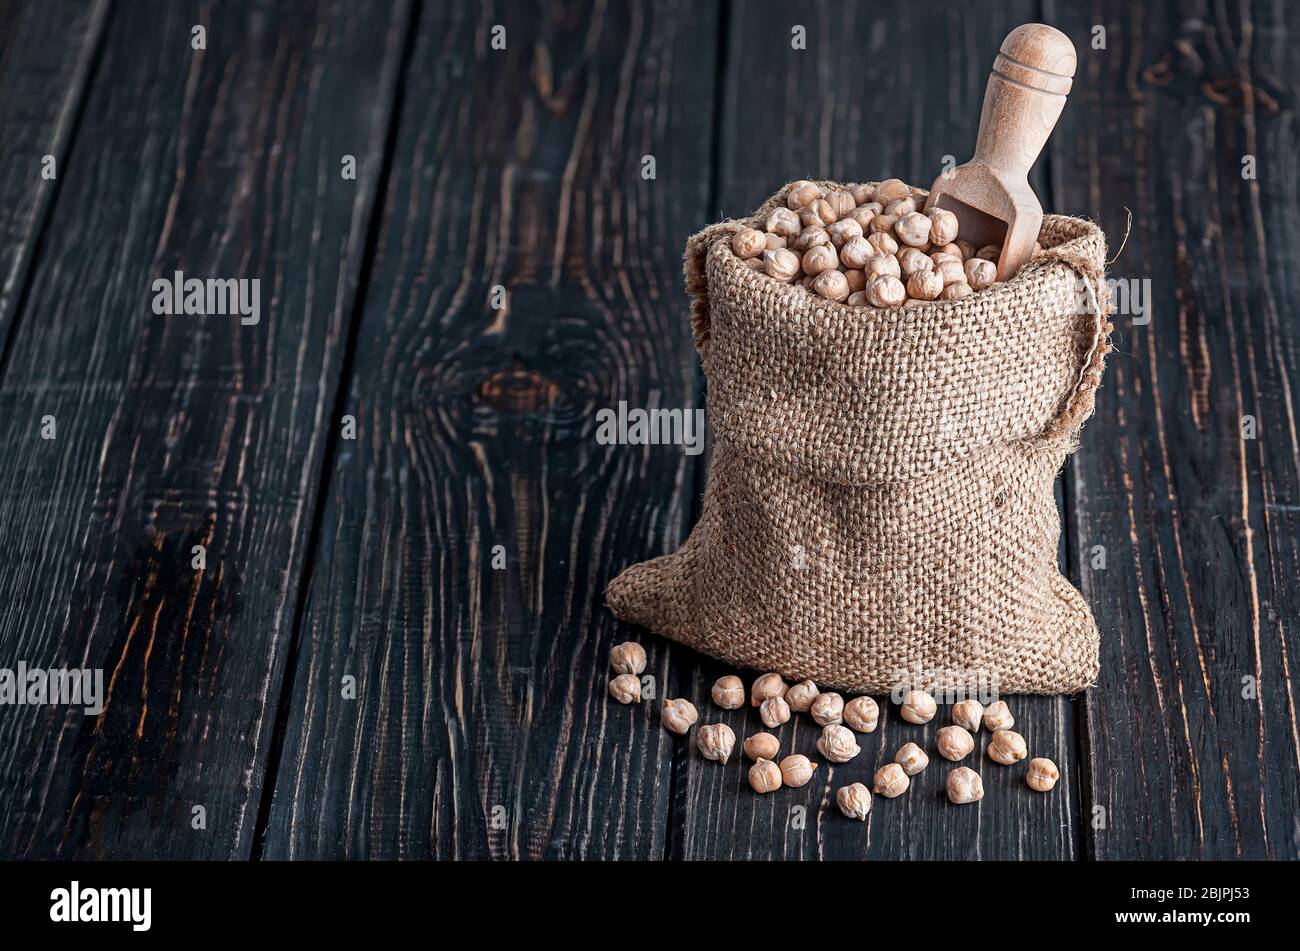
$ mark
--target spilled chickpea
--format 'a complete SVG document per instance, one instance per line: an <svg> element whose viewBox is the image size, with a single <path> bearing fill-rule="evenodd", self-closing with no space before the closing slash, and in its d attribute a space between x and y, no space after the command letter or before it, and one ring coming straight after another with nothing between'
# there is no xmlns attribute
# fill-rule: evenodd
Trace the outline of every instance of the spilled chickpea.
<svg viewBox="0 0 1300 951"><path fill-rule="evenodd" d="M789 684L779 672L769 672L756 677L747 689L739 675L723 675L710 687L712 705L726 712L749 706L766 729L748 733L741 742L750 787L762 796L811 783L820 764L803 753L791 752L778 759L783 744L772 731L803 714L822 730L813 745L823 761L846 766L862 752L856 735L873 733L880 723L881 709L873 697L861 696L847 700L835 691L822 691L811 679ZM1029 743L1014 728L1015 719L1006 701L998 700L986 706L970 698L951 705L950 724L937 729L934 752L954 765L974 753L981 728L990 734L984 753L990 761L1009 768L1029 758ZM854 781L835 789L835 804L845 817L865 822L872 808L873 793L890 800L906 794L931 763L930 754L917 741L908 741L898 748L892 761L879 766L869 784ZM731 759L738 738L733 727L725 723L700 723L700 712L689 698L671 698L661 701L660 718L665 730L682 737L695 730L694 745L704 759L726 765ZM643 646L629 640L612 648L609 661L615 673L608 691L619 704L639 703L647 657ZM942 779L949 801L958 806L983 800L984 790L982 775L968 766L956 766ZM938 714L938 703L928 690L909 689L896 699L899 720L920 726L930 722ZM1037 756L1027 763L1024 782L1033 792L1052 792L1061 776L1053 760ZM818 207L814 213L824 215L825 209Z"/></svg>

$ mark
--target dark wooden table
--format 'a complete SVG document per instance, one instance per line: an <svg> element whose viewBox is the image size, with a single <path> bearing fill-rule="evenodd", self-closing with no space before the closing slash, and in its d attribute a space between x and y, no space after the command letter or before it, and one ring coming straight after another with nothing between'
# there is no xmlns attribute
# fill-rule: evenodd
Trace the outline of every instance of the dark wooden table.
<svg viewBox="0 0 1300 951"><path fill-rule="evenodd" d="M0 706L0 857L241 858L1296 858L1299 852L1300 450L1293 389L1300 384L1300 8L1288 2L900 3L677 2L457 3L366 0L230 4L0 0L0 666L102 667L110 695L99 717L61 706ZM719 768L661 729L649 704L624 709L605 697L609 646L632 636L646 644L661 694L703 698L723 666L614 620L601 603L604 586L624 566L676 547L696 517L706 462L675 447L603 447L594 440L596 410L616 404L698 407L704 400L679 271L684 238L713 219L741 215L793 177L929 179L971 147L990 59L1010 27L1040 18L1068 32L1081 54L1074 94L1032 181L1048 208L1096 218L1118 246L1130 210L1133 227L1111 273L1149 291L1146 314L1121 315L1098 409L1061 479L1063 569L1088 597L1102 629L1102 678L1081 698L1015 698L1022 733L1063 767L1057 792L1035 797L1009 771L983 770L989 793L976 808L947 807L932 769L905 799L879 801L867 825L842 820L830 795L935 726L901 729L891 711L857 760L774 797L752 796L739 766ZM174 271L262 280L262 321L153 316L150 282ZM794 748L812 750L813 726L785 727ZM495 284L509 290L505 312L489 306ZM807 50L791 49L793 25L807 28Z"/></svg>

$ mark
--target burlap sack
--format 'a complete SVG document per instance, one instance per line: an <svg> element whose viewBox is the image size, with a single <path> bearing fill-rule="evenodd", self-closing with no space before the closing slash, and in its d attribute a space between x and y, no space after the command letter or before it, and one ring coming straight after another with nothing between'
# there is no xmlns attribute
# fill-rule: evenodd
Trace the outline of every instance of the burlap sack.
<svg viewBox="0 0 1300 951"><path fill-rule="evenodd" d="M1109 343L1104 234L1091 222L1047 215L1039 239L1044 249L1010 281L962 299L884 311L831 303L749 269L730 251L730 236L783 202L788 185L748 220L715 224L689 239L684 263L694 334L708 382L707 399L714 445L700 519L680 551L630 567L609 585L606 601L616 615L733 664L854 691L886 693L906 683L950 690L993 685L1003 693L1070 693L1084 689L1098 674L1098 632L1088 605L1057 569L1059 521L1052 485L1092 406Z"/></svg>

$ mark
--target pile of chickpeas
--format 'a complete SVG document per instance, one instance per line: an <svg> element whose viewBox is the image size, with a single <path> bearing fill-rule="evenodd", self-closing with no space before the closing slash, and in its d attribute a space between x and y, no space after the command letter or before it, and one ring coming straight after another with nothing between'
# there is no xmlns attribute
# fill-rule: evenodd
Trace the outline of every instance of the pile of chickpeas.
<svg viewBox="0 0 1300 951"><path fill-rule="evenodd" d="M958 236L958 218L950 211L936 207L922 211L928 192L894 178L879 182L849 186L843 189L825 189L810 181L795 182L788 192L786 206L773 209L762 223L762 230L746 227L732 236L731 249L746 265L784 283L796 283L826 299L858 306L889 308L963 297L997 283L997 262L1002 248L997 244L977 248Z"/></svg>
<svg viewBox="0 0 1300 951"><path fill-rule="evenodd" d="M790 686L777 672L760 675L749 688L748 701L767 730L779 728L797 714L807 714L822 730L815 750L831 763L848 763L861 752L855 734L876 731L880 710L875 700L865 695L845 701L839 693L822 691L809 679ZM975 750L974 734L982 727L992 733L985 754L996 764L1009 767L1027 758L1027 743L1013 728L1015 722L1006 702L999 700L987 706L968 698L952 705L951 724L937 730L937 751L947 762L958 763ZM871 789L858 781L836 790L836 802L844 816L865 821L872 805L872 793L893 799L907 791L913 778L929 766L929 756L916 742L907 742L895 753L894 760L876 771ZM764 730L745 736L741 750L752 762L747 777L752 790L763 795L787 787L807 785L819 764L802 754L790 754L779 760L780 740ZM615 699L624 704L641 702L641 677L646 661L645 649L635 642L624 642L611 650L611 663L616 673L608 688ZM726 765L737 742L734 730L723 722L699 725L694 742L703 758ZM967 804L984 798L982 779L975 770L959 765L946 775L946 793L953 804ZM700 718L693 702L679 698L662 700L661 720L665 729L685 736ZM924 724L933 720L939 706L929 692L913 689L902 694L898 714L907 723ZM731 674L717 679L711 690L712 703L725 711L744 707L747 691L740 677ZM1052 791L1059 779L1059 770L1050 758L1033 758L1028 763L1025 782L1035 792Z"/></svg>

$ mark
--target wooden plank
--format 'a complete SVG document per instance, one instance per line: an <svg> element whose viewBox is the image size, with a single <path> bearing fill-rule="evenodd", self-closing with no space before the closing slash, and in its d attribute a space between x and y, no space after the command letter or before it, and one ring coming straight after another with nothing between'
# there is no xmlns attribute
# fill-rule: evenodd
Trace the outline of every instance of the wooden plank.
<svg viewBox="0 0 1300 951"><path fill-rule="evenodd" d="M733 7L723 99L718 216L747 214L782 183L800 177L861 181L893 176L927 185L942 168L945 154L964 162L973 146L988 70L1004 35L1017 24L1037 19L1033 3L1000 4L975 16L955 16L949 4L909 4L881 12L853 4L748 2ZM1065 698L1012 698L1021 729L1034 751L1052 756L1062 767L1063 787L1053 796L1034 796L1017 773L979 761L987 796L978 806L954 809L944 799L943 782L950 767L934 754L934 732L947 722L946 711L923 729L900 721L891 706L877 732L860 739L864 751L848 765L823 764L810 785L761 798L746 785L744 764L721 768L694 755L682 760L674 846L677 857L720 859L789 858L1071 858L1077 856L1075 705ZM919 742L935 760L904 799L878 800L866 826L843 819L833 803L834 789L854 781L866 782L907 741ZM707 701L712 680L727 670L715 663L694 668L685 694L702 704L702 719L729 722L740 736L763 729L751 709L722 714ZM820 761L813 745L820 731L805 716L778 730L784 753L803 752ZM807 28L807 50L792 50L791 31L796 24ZM1046 193L1041 164L1032 182L1040 195Z"/></svg>
<svg viewBox="0 0 1300 951"><path fill-rule="evenodd" d="M4 142L0 179L0 353L7 340L14 312L27 281L32 254L46 215L85 89L86 78L106 20L108 0L51 0L47 2L13 2L0 3L0 141ZM46 155L54 158L53 166L45 164Z"/></svg>
<svg viewBox="0 0 1300 951"><path fill-rule="evenodd" d="M260 8L183 3L117 4L27 297L0 397L0 522L6 529L0 564L0 655L6 665L94 667L104 671L105 707L97 717L68 706L9 706L0 717L0 852L18 857L248 857L314 501L383 148L405 25L405 7L337 0ZM227 316L159 317L151 313L152 281L180 269L191 277L259 279L262 314L255 326ZM358 159L355 181L339 174L345 153ZM194 25L206 26L206 50L190 47ZM192 568L192 547L206 545L206 569ZM45 416L55 419L57 439L41 438ZM205 828L196 829L196 806L204 810Z"/></svg>
<svg viewBox="0 0 1300 951"><path fill-rule="evenodd" d="M682 1L424 8L405 93L395 160L347 409L359 419L356 443L340 443L305 620L289 723L265 847L266 857L662 857L674 740L658 726L657 703L623 708L607 698L609 648L630 635L646 640L660 698L669 679L669 645L616 623L603 605L603 587L620 568L677 546L684 534L692 466L679 447L602 446L595 443L596 411L625 399L631 406L694 407L694 363L679 266L684 239L706 221L716 10ZM508 310L490 308L490 288L508 288ZM640 179L645 154L656 157L657 179ZM490 46L496 24L505 26L506 49ZM358 699L343 699L341 684L354 676Z"/></svg>
<svg viewBox="0 0 1300 951"><path fill-rule="evenodd" d="M1116 317L1116 350L1069 487L1084 590L1097 612L1103 635L1103 675L1086 702L1090 773L1084 809L1104 811L1105 827L1087 830L1096 858L1295 858L1300 850L1296 679L1300 520L1300 451L1297 447L1294 392L1300 361L1300 275L1291 261L1297 244L1296 165L1300 14L1293 3L1106 3L1054 5L1058 23L1080 46L1080 92L1054 142L1053 173L1056 203L1097 219L1118 247L1131 208L1133 231L1111 271L1118 278L1149 280L1150 323L1141 325L1131 312ZM1094 25L1106 27L1106 49L1091 49ZM1243 156L1258 162L1258 179L1243 179ZM1255 418L1256 438L1243 438L1243 417ZM1089 556L1096 545L1105 549L1104 569Z"/></svg>

